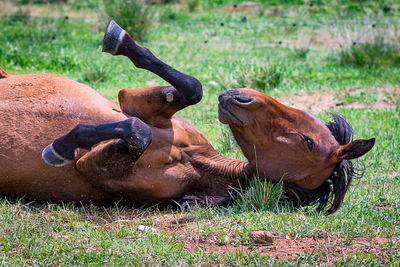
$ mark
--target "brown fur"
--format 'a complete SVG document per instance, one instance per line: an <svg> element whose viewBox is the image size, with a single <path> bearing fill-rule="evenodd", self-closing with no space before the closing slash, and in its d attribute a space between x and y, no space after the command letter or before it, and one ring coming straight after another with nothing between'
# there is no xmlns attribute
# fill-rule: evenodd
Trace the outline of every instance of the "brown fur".
<svg viewBox="0 0 400 267"><path fill-rule="evenodd" d="M123 90L120 95L121 106L125 113L115 104L87 86L57 75L45 74L28 74L26 75L11 75L6 79L0 80L0 172L0 195L24 198L28 200L60 202L58 201L72 201L94 203L101 203L123 199L128 202L140 205L145 204L152 204L178 198L194 191L204 195L212 195L216 196L225 194L227 186L236 184L245 171L246 163L227 159L218 154L200 132L183 120L172 115L178 110L174 105L158 116L153 109L161 99L151 99L152 104L146 104L153 92L163 90L169 87L159 87L129 91L129 97L123 93L128 90ZM105 159L103 151L115 140L100 143L89 152L82 150L74 164L56 168L46 165L41 158L42 149L58 137L64 135L79 123L99 124L124 120L133 113L151 126L153 134L153 142L135 164L128 156L118 155ZM218 163L217 171L212 169Z"/></svg>
<svg viewBox="0 0 400 267"><path fill-rule="evenodd" d="M269 96L248 88L228 91L220 95L219 116L221 122L229 124L235 138L249 162L226 159L217 153L202 134L192 126L173 114L184 107L175 88L170 86L165 86L137 89L122 89L118 96L121 108L89 87L60 76L49 74L27 74L23 75L9 75L0 82L0 194L9 197L24 197L28 200L57 202L70 201L99 204L120 200L137 205L160 203L182 198L199 201L209 200L215 204L223 203L229 187L256 173L262 177L295 185L308 190L315 190L331 176L334 169L341 161L360 157L372 148L375 140L358 140L340 145L328 128L314 117L306 112L284 106ZM73 164L57 168L46 165L41 158L41 151L55 139L66 134L79 123L98 124L122 121L132 116L136 116L151 127L153 142L135 163L129 153L115 153L111 151L116 140L108 140L95 145L90 151L82 150ZM305 136L313 140L314 147L310 151Z"/></svg>
<svg viewBox="0 0 400 267"><path fill-rule="evenodd" d="M271 180L294 184L309 190L313 190L319 187L332 173L336 165L343 160L357 158L368 152L374 145L376 139L364 140L356 140L347 144L339 144L327 126L309 113L283 105L271 97L250 88L243 88L225 92L220 96L219 113L219 118L221 122L229 124L235 138L252 167L261 177L267 177ZM311 150L307 144L307 138L312 142Z"/></svg>

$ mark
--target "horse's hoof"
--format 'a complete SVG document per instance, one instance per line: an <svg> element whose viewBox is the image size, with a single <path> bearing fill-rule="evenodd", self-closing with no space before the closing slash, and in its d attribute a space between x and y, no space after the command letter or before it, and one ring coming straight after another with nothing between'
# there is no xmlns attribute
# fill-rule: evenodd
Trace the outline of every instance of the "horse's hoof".
<svg viewBox="0 0 400 267"><path fill-rule="evenodd" d="M126 33L126 31L121 28L113 19L110 23L104 36L103 43L103 47L102 51L105 52L115 55L116 54L121 43L122 39Z"/></svg>
<svg viewBox="0 0 400 267"><path fill-rule="evenodd" d="M72 163L76 159L72 160L67 159L56 152L53 147L53 144L49 144L42 152L42 158L45 163L51 166L55 167L59 167ZM76 158L78 153L78 149L76 149L75 152L75 158Z"/></svg>

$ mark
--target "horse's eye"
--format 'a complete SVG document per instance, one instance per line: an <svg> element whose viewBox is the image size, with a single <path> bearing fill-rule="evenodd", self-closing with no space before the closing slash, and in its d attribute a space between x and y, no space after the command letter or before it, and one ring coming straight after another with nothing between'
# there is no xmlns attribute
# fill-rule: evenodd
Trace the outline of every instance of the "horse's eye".
<svg viewBox="0 0 400 267"><path fill-rule="evenodd" d="M314 144L312 140L307 136L305 136L305 140L308 147L310 151L312 151L314 146Z"/></svg>

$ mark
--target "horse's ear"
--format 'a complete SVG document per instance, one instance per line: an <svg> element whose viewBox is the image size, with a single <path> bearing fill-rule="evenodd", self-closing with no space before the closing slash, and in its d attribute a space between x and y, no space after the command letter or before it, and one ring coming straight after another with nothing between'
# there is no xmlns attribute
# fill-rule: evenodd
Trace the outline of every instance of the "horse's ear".
<svg viewBox="0 0 400 267"><path fill-rule="evenodd" d="M375 138L371 138L373 139L366 140L362 139L353 141L345 145L343 145L338 148L336 152L338 160L348 159L348 160L357 158L362 156L372 149L375 143Z"/></svg>

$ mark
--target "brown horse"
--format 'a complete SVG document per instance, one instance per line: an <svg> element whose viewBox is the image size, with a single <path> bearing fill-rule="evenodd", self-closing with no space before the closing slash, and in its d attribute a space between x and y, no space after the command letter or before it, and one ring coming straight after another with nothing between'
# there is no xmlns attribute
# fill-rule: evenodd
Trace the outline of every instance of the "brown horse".
<svg viewBox="0 0 400 267"><path fill-rule="evenodd" d="M103 51L128 57L136 67L146 69L160 76L172 85L139 89L124 89L119 92L119 107L89 87L57 75L45 74L10 75L0 69L0 194L11 197L24 197L29 200L58 202L67 201L100 204L119 200L136 205L177 202L183 204L224 205L229 198L228 188L237 186L241 182L257 173L262 177L287 184L288 193L295 191L301 196L299 204L307 204L319 201L321 210L331 201L328 213L339 209L353 176L354 171L350 160L362 156L374 146L374 139L352 141L352 129L342 117L334 116L335 121L325 125L306 112L284 106L269 96L248 88L227 91L219 96L219 120L229 125L248 162L228 159L216 152L203 135L191 125L174 115L179 110L199 102L202 97L202 86L198 80L176 70L159 60L147 49L137 45L129 35L115 23L111 21L104 38Z"/></svg>

